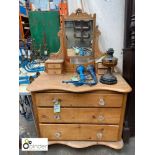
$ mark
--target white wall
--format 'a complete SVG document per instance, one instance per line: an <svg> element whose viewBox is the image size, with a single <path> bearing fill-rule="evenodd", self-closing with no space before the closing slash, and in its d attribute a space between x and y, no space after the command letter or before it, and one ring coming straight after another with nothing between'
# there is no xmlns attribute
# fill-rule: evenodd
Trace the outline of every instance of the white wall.
<svg viewBox="0 0 155 155"><path fill-rule="evenodd" d="M30 0L30 2L32 2L35 6L38 10L40 8L42 10L49 10L49 0Z"/></svg>
<svg viewBox="0 0 155 155"><path fill-rule="evenodd" d="M115 52L115 54L114 54L118 59L118 67L122 72L122 60L123 60L122 56L122 52L124 36L124 16L125 0L82 0L84 11L90 13L96 13L97 17L97 24L101 33L99 45L101 50L104 51L111 47L114 48ZM78 7L82 8L81 4L81 0L68 0L69 9L69 13L74 12Z"/></svg>

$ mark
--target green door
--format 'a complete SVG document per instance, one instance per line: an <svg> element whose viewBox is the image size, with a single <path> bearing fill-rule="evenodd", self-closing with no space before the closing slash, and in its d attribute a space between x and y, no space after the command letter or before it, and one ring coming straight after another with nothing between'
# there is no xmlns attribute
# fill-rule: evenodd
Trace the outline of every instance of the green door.
<svg viewBox="0 0 155 155"><path fill-rule="evenodd" d="M41 49L41 51L42 55L45 47L48 49L48 54L50 53L54 53L58 51L60 47L60 41L58 35L58 34L60 27L60 23L59 12L57 11L30 11L29 14L29 18L30 30L32 39L34 39L36 49Z"/></svg>

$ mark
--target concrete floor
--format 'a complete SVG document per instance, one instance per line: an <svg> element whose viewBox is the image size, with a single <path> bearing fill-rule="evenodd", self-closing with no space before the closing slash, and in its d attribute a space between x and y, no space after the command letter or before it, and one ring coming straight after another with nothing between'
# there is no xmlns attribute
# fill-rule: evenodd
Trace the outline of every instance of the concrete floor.
<svg viewBox="0 0 155 155"><path fill-rule="evenodd" d="M19 149L19 154L22 155L135 155L135 138L133 137L134 138L130 138L129 143L124 146L122 150L115 150L105 146L92 146L87 148L79 149L72 148L64 145L59 145L57 144L49 146L48 151L49 152L24 152L20 150ZM27 121L24 117L20 115L19 117L20 119L20 125L19 123L20 129L20 134L22 134L26 137L36 137L36 135L34 123L33 121Z"/></svg>

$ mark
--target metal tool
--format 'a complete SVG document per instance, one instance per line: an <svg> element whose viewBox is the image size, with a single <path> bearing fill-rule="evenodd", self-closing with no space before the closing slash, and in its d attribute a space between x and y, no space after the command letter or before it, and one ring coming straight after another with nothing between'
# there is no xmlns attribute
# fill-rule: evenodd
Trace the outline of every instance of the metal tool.
<svg viewBox="0 0 155 155"><path fill-rule="evenodd" d="M87 48L83 47L79 47L75 46L77 47L71 47L75 50L75 54L79 55L80 56L91 56L93 54L91 50Z"/></svg>
<svg viewBox="0 0 155 155"><path fill-rule="evenodd" d="M20 54L19 57L19 63L20 61L19 67L25 68L24 69L28 72L38 72L46 70L45 69L45 67L43 66L39 66L39 63L36 61L31 61L26 57L27 58L23 58L23 54L24 55L22 51L22 49L19 49ZM37 64L37 68L36 66Z"/></svg>
<svg viewBox="0 0 155 155"><path fill-rule="evenodd" d="M80 80L78 81L69 80L67 81L61 81L64 83L71 83L75 85L76 86L81 86L85 84L86 85L93 86L91 85L96 85L98 81L96 77L95 70L93 65L88 65L87 70L87 71L91 76L94 81L95 82L88 82L86 81L90 79L86 78L88 77L85 73L84 75L85 67L83 65L79 65L78 67L77 65L76 71L78 74L80 78Z"/></svg>
<svg viewBox="0 0 155 155"><path fill-rule="evenodd" d="M19 51L20 52L19 55L19 67L21 72L21 69L23 73L24 71L24 74L26 73L25 72L30 73L34 73L33 75L29 76L28 75L20 75L19 78L19 85L24 84L29 84L37 77L38 77L41 71L44 71L45 67L44 66L40 66L40 62L39 64L38 62L33 60L32 62L26 54L25 56L25 50L22 48L20 48Z"/></svg>
<svg viewBox="0 0 155 155"><path fill-rule="evenodd" d="M61 81L64 83L72 83L76 86L80 86L87 83L85 82L86 80L86 78L84 74L85 69L84 66L80 65L78 67L77 65L76 71L79 75L80 79L79 81L67 80L69 81Z"/></svg>
<svg viewBox="0 0 155 155"><path fill-rule="evenodd" d="M36 78L40 75L40 72L36 72L38 73L35 73L35 75L29 76L28 75L24 76L19 76L19 85L24 84L29 84Z"/></svg>
<svg viewBox="0 0 155 155"><path fill-rule="evenodd" d="M80 65L76 68L76 71L79 75L80 76L80 80L84 82L86 79L85 75L84 74L85 69L84 66Z"/></svg>
<svg viewBox="0 0 155 155"><path fill-rule="evenodd" d="M29 84L35 79L31 76L19 76L19 85L22 84Z"/></svg>
<svg viewBox="0 0 155 155"><path fill-rule="evenodd" d="M88 65L87 70L87 71L91 76L93 80L93 82L90 82L89 85L96 85L98 82L96 75L94 66L92 65Z"/></svg>

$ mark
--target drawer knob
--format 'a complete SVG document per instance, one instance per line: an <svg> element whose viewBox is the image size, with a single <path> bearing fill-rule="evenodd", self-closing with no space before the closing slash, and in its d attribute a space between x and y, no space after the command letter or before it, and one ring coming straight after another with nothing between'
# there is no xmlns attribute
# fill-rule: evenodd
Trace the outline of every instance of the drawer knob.
<svg viewBox="0 0 155 155"><path fill-rule="evenodd" d="M52 102L55 104L59 103L60 101L61 103L61 99L55 98L51 100L53 101Z"/></svg>
<svg viewBox="0 0 155 155"><path fill-rule="evenodd" d="M99 121L103 121L104 120L104 116L100 115L99 114L98 119Z"/></svg>
<svg viewBox="0 0 155 155"><path fill-rule="evenodd" d="M104 135L100 132L99 132L96 134L97 138L97 139L101 140L103 136Z"/></svg>
<svg viewBox="0 0 155 155"><path fill-rule="evenodd" d="M104 106L105 104L105 102L103 98L100 98L99 101L99 105Z"/></svg>
<svg viewBox="0 0 155 155"><path fill-rule="evenodd" d="M56 132L55 135L55 136L58 140L61 136L61 133L60 132Z"/></svg>
<svg viewBox="0 0 155 155"><path fill-rule="evenodd" d="M55 97L52 101L53 103L57 103L59 100L56 98Z"/></svg>
<svg viewBox="0 0 155 155"><path fill-rule="evenodd" d="M60 120L61 119L60 115L54 115L54 119L56 120Z"/></svg>

